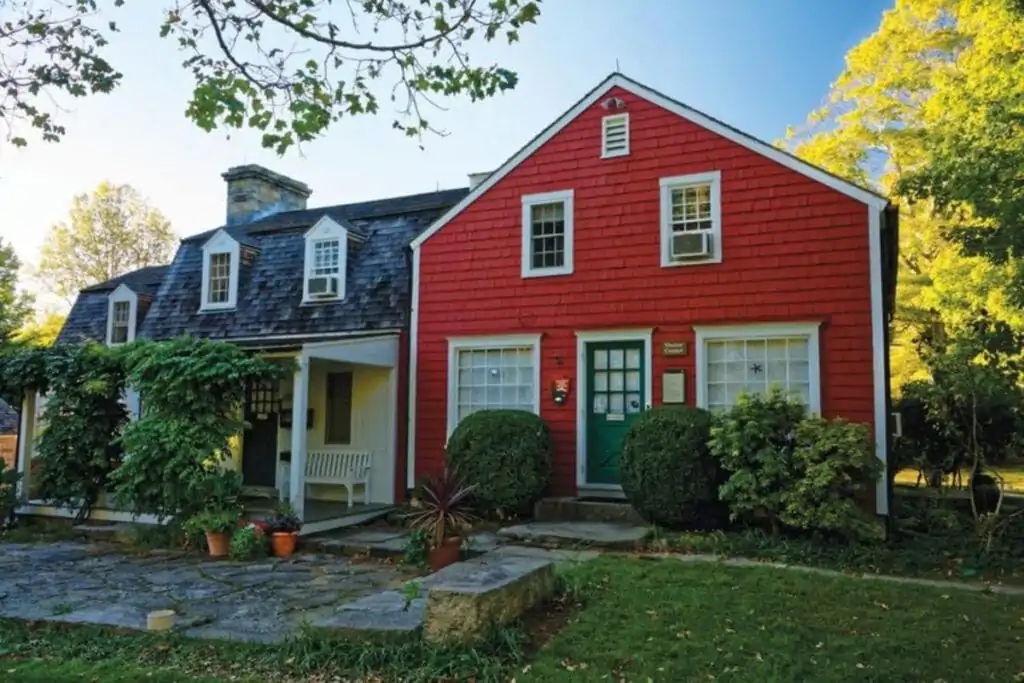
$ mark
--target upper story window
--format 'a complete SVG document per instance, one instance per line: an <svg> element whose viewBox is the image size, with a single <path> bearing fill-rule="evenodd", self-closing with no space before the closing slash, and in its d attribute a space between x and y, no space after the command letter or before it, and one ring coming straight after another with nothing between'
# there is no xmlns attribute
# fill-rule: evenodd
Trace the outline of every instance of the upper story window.
<svg viewBox="0 0 1024 683"><path fill-rule="evenodd" d="M234 308L236 304L240 263L240 244L224 231L218 231L203 247L203 267L201 293L201 311Z"/></svg>
<svg viewBox="0 0 1024 683"><path fill-rule="evenodd" d="M133 341L135 336L137 301L137 295L126 285L122 284L110 294L108 301L107 330L106 339L107 345L115 345L127 343Z"/></svg>
<svg viewBox="0 0 1024 683"><path fill-rule="evenodd" d="M304 274L304 303L343 299L345 295L346 265L350 235L348 229L329 217L324 216L305 235L306 244Z"/></svg>
<svg viewBox="0 0 1024 683"><path fill-rule="evenodd" d="M569 274L573 272L573 190L522 196L522 277L532 277Z"/></svg>
<svg viewBox="0 0 1024 683"><path fill-rule="evenodd" d="M696 174L661 179L661 238L662 266L675 266L722 262L721 238L720 171Z"/></svg>
<svg viewBox="0 0 1024 683"><path fill-rule="evenodd" d="M629 115L624 113L602 117L602 135L601 158L609 158L629 155L630 147Z"/></svg>

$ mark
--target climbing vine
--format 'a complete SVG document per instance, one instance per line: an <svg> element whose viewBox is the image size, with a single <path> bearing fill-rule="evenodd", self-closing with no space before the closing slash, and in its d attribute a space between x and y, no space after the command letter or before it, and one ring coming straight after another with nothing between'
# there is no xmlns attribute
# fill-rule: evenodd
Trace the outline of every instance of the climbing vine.
<svg viewBox="0 0 1024 683"><path fill-rule="evenodd" d="M263 381L279 381L286 369L227 343L183 337L163 342L141 341L124 348L122 355L129 383L142 397L142 416L126 427L120 440L127 455L124 463L114 475L115 499L119 505L136 513L151 513L163 518L189 515L207 508L225 507L241 487L240 477L225 467L230 456L230 440L244 430L242 411L248 383Z"/></svg>
<svg viewBox="0 0 1024 683"><path fill-rule="evenodd" d="M121 448L117 438L128 419L128 413L123 401L124 375L122 366L116 355L101 345L89 344L80 346L66 345L50 349L46 357L46 383L48 395L42 414L42 427L37 442L36 456L39 462L38 485L41 497L50 503L74 510L79 521L86 518L106 488L109 474L121 459Z"/></svg>

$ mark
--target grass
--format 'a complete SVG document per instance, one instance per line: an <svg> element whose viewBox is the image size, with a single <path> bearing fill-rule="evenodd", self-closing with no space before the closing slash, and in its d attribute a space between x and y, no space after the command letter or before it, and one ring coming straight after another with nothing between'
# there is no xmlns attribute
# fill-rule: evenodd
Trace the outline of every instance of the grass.
<svg viewBox="0 0 1024 683"><path fill-rule="evenodd" d="M281 645L263 645L190 639L179 636L115 630L96 626L37 623L0 619L0 680L15 683L61 683L73 681L124 683L139 681L169 683L196 681L203 683L277 683L352 680L421 683L443 680L474 680L480 683L506 681L509 668L521 665L524 656L522 632L514 629L496 633L491 641L479 648L433 646L419 639L377 641L307 632Z"/></svg>
<svg viewBox="0 0 1024 683"><path fill-rule="evenodd" d="M1011 492L1024 493L1024 462L1014 462L988 467L1003 478L1005 490ZM895 473L895 483L899 485L912 486L917 485L918 477L918 469L908 468ZM970 475L970 468L961 469L961 477L965 487ZM944 479L944 485L952 486L952 476L947 475ZM921 486L926 485L922 481Z"/></svg>
<svg viewBox="0 0 1024 683"><path fill-rule="evenodd" d="M603 558L578 566L568 577L586 601L584 610L542 648L532 663L515 674L518 683L554 681L623 681L654 682L723 681L770 683L813 681L817 683L916 681L1024 681L1024 600L984 595L764 568L732 568L716 565L688 565L675 559Z"/></svg>

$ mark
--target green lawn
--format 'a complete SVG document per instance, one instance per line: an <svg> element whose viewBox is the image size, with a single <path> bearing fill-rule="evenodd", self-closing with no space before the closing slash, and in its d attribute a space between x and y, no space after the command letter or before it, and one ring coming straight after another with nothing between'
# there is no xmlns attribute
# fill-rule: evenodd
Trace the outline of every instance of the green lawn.
<svg viewBox="0 0 1024 683"><path fill-rule="evenodd" d="M430 647L417 640L373 644L350 639L332 640L312 636L281 646L246 645L111 631L90 627L67 627L0 620L0 680L16 683L252 682L386 681L390 682L471 681L478 683L568 681L658 682L723 681L768 683L927 682L1024 681L1024 600L955 590L951 591L767 568L735 568L662 559L608 556L579 566L566 573L568 602L581 602L568 620L531 618L527 624L540 651L525 653L522 633L510 629L484 649ZM550 638L536 638L539 631L551 632Z"/></svg>
<svg viewBox="0 0 1024 683"><path fill-rule="evenodd" d="M955 591L948 591L763 568L731 568L714 565L687 565L677 560L621 559L603 558L575 569L572 578L588 596L585 609L543 647L525 673L517 672L518 683L546 681L634 681L638 682L737 681L764 683L902 681L912 682L1011 681L1024 679L1024 600Z"/></svg>

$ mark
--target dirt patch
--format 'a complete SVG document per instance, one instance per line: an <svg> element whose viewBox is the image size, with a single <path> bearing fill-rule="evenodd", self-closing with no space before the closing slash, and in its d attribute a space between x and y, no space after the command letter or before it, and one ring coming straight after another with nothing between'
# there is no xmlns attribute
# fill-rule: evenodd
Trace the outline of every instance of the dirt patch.
<svg viewBox="0 0 1024 683"><path fill-rule="evenodd" d="M566 595L562 595L538 606L524 614L521 621L526 638L524 645L524 651L527 659L531 659L549 640L569 623L583 609L583 603L577 599Z"/></svg>

